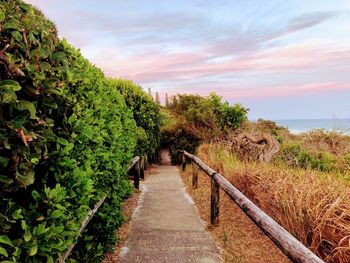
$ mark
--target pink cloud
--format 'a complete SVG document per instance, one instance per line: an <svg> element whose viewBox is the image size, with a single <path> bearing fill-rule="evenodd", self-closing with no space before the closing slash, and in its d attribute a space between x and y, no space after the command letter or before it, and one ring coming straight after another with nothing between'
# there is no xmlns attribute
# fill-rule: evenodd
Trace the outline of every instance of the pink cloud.
<svg viewBox="0 0 350 263"><path fill-rule="evenodd" d="M245 87L237 87L221 86L217 93L221 96L226 100L231 100L238 101L242 99L261 99L270 97L282 97L299 96L303 96L315 94L321 94L324 92L330 91L334 92L341 91L350 91L350 83L326 82L319 82L321 83L316 83L296 85L282 85L267 87L253 87L249 88ZM186 89L181 93L196 94L201 94L203 96L208 96L214 89L210 86L205 86L200 88L200 93L196 89L190 88ZM169 92L164 92L160 91L159 93L161 98L165 97L165 93L166 93L170 96L178 94L178 91Z"/></svg>
<svg viewBox="0 0 350 263"><path fill-rule="evenodd" d="M329 66L330 70L350 70L350 66L348 62L350 59L350 50L338 51L333 51L328 47L320 47L318 43L310 43L308 44L303 44L276 48L265 51L261 51L245 56L223 60L223 62L213 62L208 54L199 49L192 52L174 53L170 54L154 51L137 55L125 56L121 55L112 60L108 59L109 53L118 53L115 51L105 51L103 55L99 55L93 59L97 65L103 68L107 74L116 77L121 77L130 78L139 83L162 82L172 80L199 80L208 76L216 77L227 76L233 76L238 73L249 72L254 72L258 73L265 72L282 72L295 71L316 68L321 65L325 67ZM205 79L203 83L205 86Z"/></svg>

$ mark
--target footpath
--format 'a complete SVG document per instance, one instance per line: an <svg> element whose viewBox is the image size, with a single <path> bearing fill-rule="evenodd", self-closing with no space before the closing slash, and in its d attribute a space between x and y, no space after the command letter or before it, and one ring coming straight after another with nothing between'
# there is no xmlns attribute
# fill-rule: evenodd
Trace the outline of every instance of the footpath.
<svg viewBox="0 0 350 263"><path fill-rule="evenodd" d="M215 263L222 262L219 252L212 238L206 231L192 200L186 193L180 177L180 172L177 167L169 165L169 160L165 158L162 165L155 169L142 185L142 191L138 206L135 210L131 221L129 235L124 247L121 248L120 255L120 262L125 263L146 263L150 262L185 263Z"/></svg>

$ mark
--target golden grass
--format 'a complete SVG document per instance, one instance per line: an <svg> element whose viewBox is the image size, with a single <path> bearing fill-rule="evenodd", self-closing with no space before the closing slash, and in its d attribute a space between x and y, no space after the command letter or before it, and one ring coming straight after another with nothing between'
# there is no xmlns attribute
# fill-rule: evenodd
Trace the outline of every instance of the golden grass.
<svg viewBox="0 0 350 263"><path fill-rule="evenodd" d="M328 152L337 155L344 155L350 153L350 136L334 131L314 130L309 132L301 134L295 137L305 149L314 152Z"/></svg>
<svg viewBox="0 0 350 263"><path fill-rule="evenodd" d="M189 165L187 171L182 174L182 177L188 192L192 197L199 211L201 217L207 224L207 229L214 238L216 242L224 251L223 255L226 262L239 263L279 263L290 262L259 228L241 211L223 191L220 191L220 203L219 226L215 227L211 227L209 223L210 203L210 180L208 176L201 172L199 174L199 184L197 189L192 189L191 185L192 183L191 170Z"/></svg>
<svg viewBox="0 0 350 263"><path fill-rule="evenodd" d="M199 157L210 166L221 173L257 205L278 222L292 234L327 262L346 263L350 262L350 185L349 181L331 174L307 170L301 170L277 167L272 165L238 162L232 153L219 145L202 145L198 152Z"/></svg>

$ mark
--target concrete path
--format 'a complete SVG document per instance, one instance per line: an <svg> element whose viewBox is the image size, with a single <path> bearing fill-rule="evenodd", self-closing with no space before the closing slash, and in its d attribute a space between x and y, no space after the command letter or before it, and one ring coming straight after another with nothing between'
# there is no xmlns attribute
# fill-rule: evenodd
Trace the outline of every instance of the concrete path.
<svg viewBox="0 0 350 263"><path fill-rule="evenodd" d="M210 235L206 232L193 202L191 198L186 194L180 177L178 168L174 166L161 165L147 179L142 186L143 192L139 201L139 205L136 209L131 220L129 236L125 246L121 249L120 256L121 262L126 263L146 263L150 262L185 263L212 263L223 262L220 258L218 250Z"/></svg>

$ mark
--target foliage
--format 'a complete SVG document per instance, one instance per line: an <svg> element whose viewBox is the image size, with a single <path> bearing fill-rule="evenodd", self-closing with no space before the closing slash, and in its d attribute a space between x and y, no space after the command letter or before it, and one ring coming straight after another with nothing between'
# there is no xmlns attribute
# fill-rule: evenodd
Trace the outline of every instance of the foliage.
<svg viewBox="0 0 350 263"><path fill-rule="evenodd" d="M198 95L184 94L180 94L173 98L173 101L168 108L177 115L181 115L199 136L203 138L211 138L215 135L219 135L226 129L237 129L241 124L241 123L247 119L247 115L248 109L245 108L238 104L231 106L226 102L221 102L221 97L212 92L207 98L202 97Z"/></svg>
<svg viewBox="0 0 350 263"><path fill-rule="evenodd" d="M0 101L0 196L2 200L0 207L0 259L9 262L51 262L65 251L75 238L76 232L87 212L107 190L111 190L111 194L83 235L83 242L79 244L74 256L76 260L97 261L115 239L114 230L122 221L119 202L131 192L126 176L126 167L133 154L136 143L136 124L122 97L117 90L112 89L100 70L91 65L79 52L57 38L55 26L43 17L39 11L19 0L1 1L0 7Z"/></svg>
<svg viewBox="0 0 350 263"><path fill-rule="evenodd" d="M138 127L137 134L138 139L137 146L135 154L140 155L148 154L149 155L156 153L159 147L161 119L160 114L160 108L157 102L153 101L153 100L148 94L143 91L141 87L135 84L131 80L115 79L110 79L109 81L111 86L118 90L123 96L128 107L132 110L134 118Z"/></svg>
<svg viewBox="0 0 350 263"><path fill-rule="evenodd" d="M179 123L174 125L162 128L161 136L162 146L170 149L170 153L171 157L173 163L176 164L180 162L178 152L178 150L185 150L189 152L195 152L200 144L201 140L193 134L187 132L185 123Z"/></svg>
<svg viewBox="0 0 350 263"><path fill-rule="evenodd" d="M198 95L185 94L181 94L174 96L169 104L168 108L176 121L175 125L166 126L162 128L162 146L172 148L172 160L176 163L176 149L184 149L193 153L200 143L204 141L210 141L222 137L236 129L247 119L247 109L238 104L231 106L226 102L222 102L220 97L214 93L205 98Z"/></svg>
<svg viewBox="0 0 350 263"><path fill-rule="evenodd" d="M321 171L326 172L339 172L344 173L349 172L349 168L348 155L340 156L336 156L328 152L323 151L315 152L310 152L303 148L297 143L290 142L288 143L282 143L280 151L277 155L277 158L273 161L276 163L282 162L284 164L291 167L296 167L306 169L312 169Z"/></svg>

